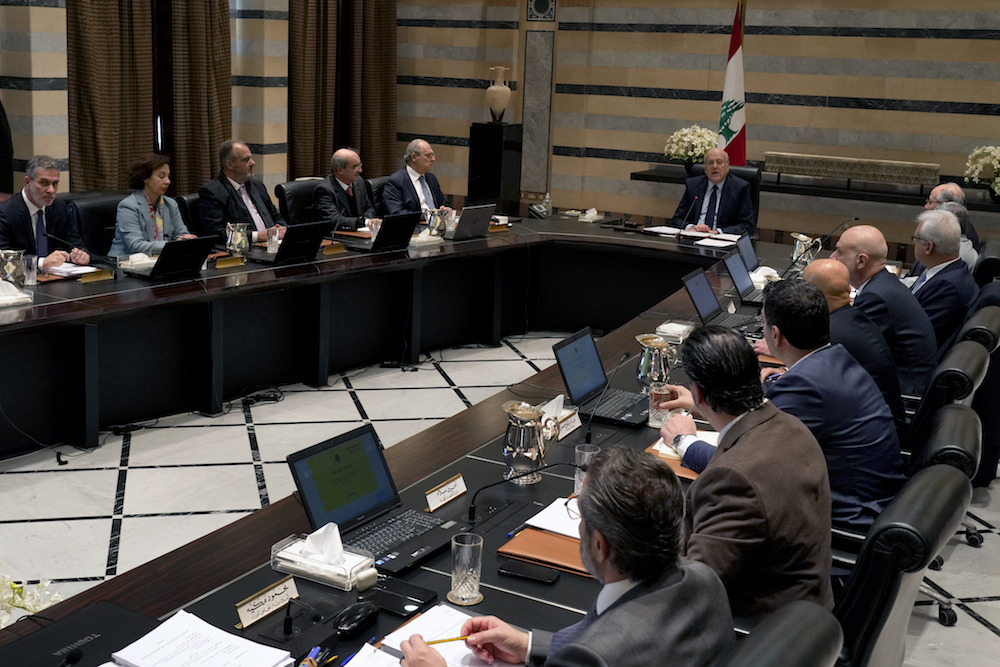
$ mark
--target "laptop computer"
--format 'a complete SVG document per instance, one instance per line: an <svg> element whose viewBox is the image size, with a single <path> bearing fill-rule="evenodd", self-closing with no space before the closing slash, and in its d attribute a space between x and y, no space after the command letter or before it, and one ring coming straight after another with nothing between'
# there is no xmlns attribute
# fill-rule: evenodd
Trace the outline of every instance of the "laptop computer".
<svg viewBox="0 0 1000 667"><path fill-rule="evenodd" d="M747 233L740 236L737 242L737 246L748 273L754 271L761 265L755 251L752 241Z"/></svg>
<svg viewBox="0 0 1000 667"><path fill-rule="evenodd" d="M638 426L646 424L648 416L648 397L640 393L609 387L601 401L601 395L608 380L603 368L590 328L587 327L552 346L557 363L572 404L578 406L580 414L586 416L593 414L593 420L621 425Z"/></svg>
<svg viewBox="0 0 1000 667"><path fill-rule="evenodd" d="M134 269L122 267L122 271L129 275L155 280L185 279L198 277L207 258L217 240L215 235L167 242L163 247L156 261L152 266Z"/></svg>
<svg viewBox="0 0 1000 667"><path fill-rule="evenodd" d="M755 287L742 258L738 252L732 252L724 258L724 262L740 297L741 304L756 306L763 306L763 290Z"/></svg>
<svg viewBox="0 0 1000 667"><path fill-rule="evenodd" d="M383 218L380 228L374 239L365 239L352 236L347 233L336 232L334 237L349 249L362 252L380 252L406 250L414 231L422 218L422 214L418 212L407 212L392 215L388 215Z"/></svg>
<svg viewBox="0 0 1000 667"><path fill-rule="evenodd" d="M464 527L457 521L444 519L403 506L384 457L382 446L370 423L349 432L289 455L287 460L301 500L314 530L332 522L337 523L344 544L363 548L373 553L378 570L390 573L402 572L450 544L451 537Z"/></svg>
<svg viewBox="0 0 1000 667"><path fill-rule="evenodd" d="M456 240L476 238L484 236L488 233L492 216L495 210L496 204L487 204L464 207L456 227L447 231L444 238L450 240Z"/></svg>
<svg viewBox="0 0 1000 667"><path fill-rule="evenodd" d="M715 293L703 269L699 268L682 278L685 287L704 325L716 325L731 328L738 328L756 323L758 319L757 315L752 316L727 312L723 307Z"/></svg>
<svg viewBox="0 0 1000 667"><path fill-rule="evenodd" d="M287 227L277 253L268 253L265 248L251 247L246 255L248 260L265 264L285 264L311 262L316 259L324 236L328 233L330 226L328 222L322 221L312 223L291 225Z"/></svg>

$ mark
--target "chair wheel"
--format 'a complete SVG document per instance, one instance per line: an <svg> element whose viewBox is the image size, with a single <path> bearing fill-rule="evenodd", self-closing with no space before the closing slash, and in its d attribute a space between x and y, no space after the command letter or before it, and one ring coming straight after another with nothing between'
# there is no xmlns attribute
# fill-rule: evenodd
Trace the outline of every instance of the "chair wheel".
<svg viewBox="0 0 1000 667"><path fill-rule="evenodd" d="M935 571L939 571L943 566L943 559L939 554L929 563L928 568Z"/></svg>
<svg viewBox="0 0 1000 667"><path fill-rule="evenodd" d="M957 614L953 608L943 608L943 607L939 609L939 621L941 625L948 627L954 626L957 622Z"/></svg>
<svg viewBox="0 0 1000 667"><path fill-rule="evenodd" d="M982 534L978 532L967 532L965 537L968 544L974 547L979 547L983 544L984 540Z"/></svg>

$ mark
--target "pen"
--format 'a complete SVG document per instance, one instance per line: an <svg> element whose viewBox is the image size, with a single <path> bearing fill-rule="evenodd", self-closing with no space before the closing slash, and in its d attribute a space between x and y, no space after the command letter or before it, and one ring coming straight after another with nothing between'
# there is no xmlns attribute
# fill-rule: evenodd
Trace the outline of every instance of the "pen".
<svg viewBox="0 0 1000 667"><path fill-rule="evenodd" d="M427 642L426 641L427 645L430 645L443 643L464 640L466 640L468 636L461 636L459 637L450 638L444 639L440 639Z"/></svg>
<svg viewBox="0 0 1000 667"><path fill-rule="evenodd" d="M527 528L527 523L522 523L513 530L507 534L507 537L512 537L521 531Z"/></svg>
<svg viewBox="0 0 1000 667"><path fill-rule="evenodd" d="M333 655L322 663L323 665L327 665L333 662L338 656L339 655Z"/></svg>

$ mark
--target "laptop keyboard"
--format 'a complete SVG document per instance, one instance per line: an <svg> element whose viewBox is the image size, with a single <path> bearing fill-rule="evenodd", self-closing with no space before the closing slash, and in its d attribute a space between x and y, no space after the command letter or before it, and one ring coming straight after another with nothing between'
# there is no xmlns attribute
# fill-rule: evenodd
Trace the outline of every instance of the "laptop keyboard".
<svg viewBox="0 0 1000 667"><path fill-rule="evenodd" d="M364 549L372 553L376 559L390 552L399 545L430 530L444 522L443 518L431 516L424 512L408 508L385 521L371 524L362 527L352 533L346 544Z"/></svg>
<svg viewBox="0 0 1000 667"><path fill-rule="evenodd" d="M610 388L600 405L592 412L598 416L608 418L618 418L629 408L636 404L641 396L633 392L615 388Z"/></svg>
<svg viewBox="0 0 1000 667"><path fill-rule="evenodd" d="M736 313L726 313L726 314L712 321L711 324L728 328L738 328L752 323L757 320L757 316L749 316Z"/></svg>

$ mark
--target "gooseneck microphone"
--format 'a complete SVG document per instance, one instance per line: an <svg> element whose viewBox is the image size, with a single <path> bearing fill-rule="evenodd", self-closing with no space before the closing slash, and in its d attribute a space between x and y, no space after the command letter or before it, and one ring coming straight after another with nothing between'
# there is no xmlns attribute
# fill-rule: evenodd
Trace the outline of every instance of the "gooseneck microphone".
<svg viewBox="0 0 1000 667"><path fill-rule="evenodd" d="M88 253L91 259L96 259L113 266L117 266L117 261L110 257L93 253L88 250L50 233L46 230L46 236L51 239L70 248L78 248Z"/></svg>
<svg viewBox="0 0 1000 667"><path fill-rule="evenodd" d="M568 466L573 467L585 472L588 468L587 464L579 465L569 462L560 462L550 464L512 476L483 486L476 490L471 498L468 513L468 520L472 526L476 526L477 517L475 501L481 491L504 483L513 480L559 466Z"/></svg>
<svg viewBox="0 0 1000 667"><path fill-rule="evenodd" d="M618 370L629 356L629 352L625 352L616 366L611 375L607 380L602 390L602 392L598 400L595 404L588 418L584 442L591 445L592 437L591 427L594 416L602 403L608 388L611 384Z"/></svg>
<svg viewBox="0 0 1000 667"><path fill-rule="evenodd" d="M694 195L694 200L688 211L685 215L683 220L681 229L683 230L689 224L689 220L691 215L694 210L698 208L698 204L700 200L699 195Z"/></svg>

